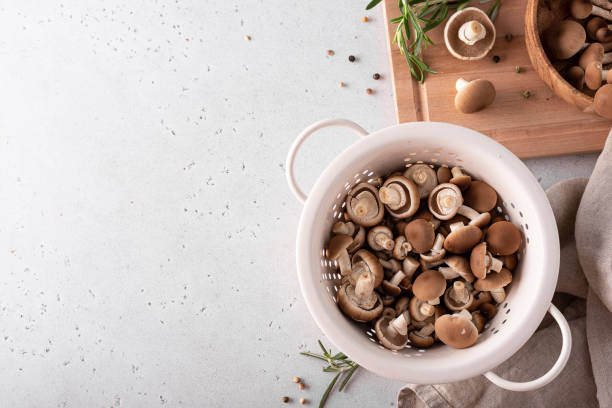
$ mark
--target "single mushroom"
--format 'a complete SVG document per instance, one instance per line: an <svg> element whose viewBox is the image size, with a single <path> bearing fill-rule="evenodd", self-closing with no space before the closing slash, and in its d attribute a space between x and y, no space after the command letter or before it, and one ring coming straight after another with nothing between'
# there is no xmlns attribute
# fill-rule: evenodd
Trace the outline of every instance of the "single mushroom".
<svg viewBox="0 0 612 408"><path fill-rule="evenodd" d="M468 260L464 257L457 255L453 255L448 257L444 260L448 268L452 269L456 274L469 283L474 282L475 278L471 270ZM440 267L439 270L440 270L446 267Z"/></svg>
<svg viewBox="0 0 612 408"><path fill-rule="evenodd" d="M481 333L484 329L485 323L486 325L486 320L482 313L478 311L472 313L472 320L473 324L477 327L478 333Z"/></svg>
<svg viewBox="0 0 612 408"><path fill-rule="evenodd" d="M446 254L446 250L442 247L445 239L444 235L437 233L434 243L431 249L428 253L419 255L421 256L419 257L427 262L434 262L443 259Z"/></svg>
<svg viewBox="0 0 612 408"><path fill-rule="evenodd" d="M375 324L375 329L376 335L382 345L388 349L393 350L400 350L408 343L408 325L410 322L410 316L406 311L397 317L393 319L384 316L377 320Z"/></svg>
<svg viewBox="0 0 612 408"><path fill-rule="evenodd" d="M471 320L462 315L452 315L448 314L440 317L435 323L435 331L439 339L445 344L454 348L460 349L470 347L477 341L478 335L478 330Z"/></svg>
<svg viewBox="0 0 612 408"><path fill-rule="evenodd" d="M500 272L494 274L490 274L484 279L478 279L474 284L474 288L479 291L489 291L492 297L497 303L501 303L505 298L505 292L504 287L511 283L512 279L512 273L503 267Z"/></svg>
<svg viewBox="0 0 612 408"><path fill-rule="evenodd" d="M414 330L409 333L409 339L412 345L419 348L425 348L429 347L434 344L434 339L432 336L435 327L434 324L428 323L419 330Z"/></svg>
<svg viewBox="0 0 612 408"><path fill-rule="evenodd" d="M404 232L405 237L412 247L413 251L419 254L427 253L433 246L435 238L434 229L431 223L422 219L415 219L406 225Z"/></svg>
<svg viewBox="0 0 612 408"><path fill-rule="evenodd" d="M375 251L390 251L394 248L395 244L392 231L387 227L382 225L378 225L369 230L367 234L367 241L371 249Z"/></svg>
<svg viewBox="0 0 612 408"><path fill-rule="evenodd" d="M402 231L402 235L397 236L394 241L394 245L392 253L392 256L397 260L403 261L408 255L412 249L412 245L408 242L403 234L403 229Z"/></svg>
<svg viewBox="0 0 612 408"><path fill-rule="evenodd" d="M446 306L449 309L453 311L459 311L465 309L469 307L473 301L473 296L468 289L463 281L458 280L453 283L453 285L447 289L444 295L444 302Z"/></svg>
<svg viewBox="0 0 612 408"><path fill-rule="evenodd" d="M367 227L376 225L382 221L384 214L384 206L380 203L378 195L378 190L372 185L368 183L359 183L349 193L346 199L346 211L351 220L356 224Z"/></svg>
<svg viewBox="0 0 612 408"><path fill-rule="evenodd" d="M596 90L600 88L603 80L609 83L612 82L612 70L604 70L602 65L600 62L592 61L587 67L585 71L585 82L588 88L592 90Z"/></svg>
<svg viewBox="0 0 612 408"><path fill-rule="evenodd" d="M379 196L380 200L385 206L388 212L393 216L400 219L410 217L415 214L419 207L420 201L419 191L415 183L410 179L400 175L388 178L383 184L379 191Z"/></svg>
<svg viewBox="0 0 612 408"><path fill-rule="evenodd" d="M437 218L441 220L447 220L453 218L457 213L463 202L463 196L458 186L451 183L444 183L436 186L429 195L428 204L429 211Z"/></svg>
<svg viewBox="0 0 612 408"><path fill-rule="evenodd" d="M490 220L491 220L491 216L489 212L484 212L480 213L472 208L462 204L458 211L459 214L466 217L470 220L469 225L474 225L480 228L482 228L489 224Z"/></svg>
<svg viewBox="0 0 612 408"><path fill-rule="evenodd" d="M485 237L490 252L495 255L509 255L515 253L519 248L521 241L521 235L519 230L511 222L505 221L500 221L490 226Z"/></svg>
<svg viewBox="0 0 612 408"><path fill-rule="evenodd" d="M593 106L596 113L601 116L608 119L612 119L612 84L606 84L598 89L596 93L595 93Z"/></svg>
<svg viewBox="0 0 612 408"><path fill-rule="evenodd" d="M580 51L584 46L586 38L586 32L582 25L575 21L571 20L564 20L556 24L552 24L543 34L543 42L548 54L552 59L561 60L569 59Z"/></svg>
<svg viewBox="0 0 612 408"><path fill-rule="evenodd" d="M469 225L465 226L461 223L455 223L450 226L451 231L445 239L444 244L445 249L449 252L457 254L461 254L469 252L482 238L482 231L474 225Z"/></svg>
<svg viewBox="0 0 612 408"><path fill-rule="evenodd" d="M410 166L404 173L404 177L414 182L418 190L420 199L427 197L435 186L438 184L436 173L428 164L418 163Z"/></svg>
<svg viewBox="0 0 612 408"><path fill-rule="evenodd" d="M581 92L584 88L585 80L585 72L581 67L577 66L571 66L565 74L565 78L569 84Z"/></svg>
<svg viewBox="0 0 612 408"><path fill-rule="evenodd" d="M402 270L398 270L393 276L390 280L384 280L382 283L382 288L385 293L391 296L396 296L400 295L402 290L399 285L407 277Z"/></svg>
<svg viewBox="0 0 612 408"><path fill-rule="evenodd" d="M585 26L586 32L590 39L597 42L604 43L612 41L612 31L609 22L602 18L597 16L590 18ZM608 3L611 4L608 0L603 0Z"/></svg>
<svg viewBox="0 0 612 408"><path fill-rule="evenodd" d="M479 279L485 279L488 272L492 270L496 272L500 272L503 266L503 262L497 258L493 257L491 253L487 251L487 246L486 242L482 242L474 247L470 256L470 262L471 270L475 277Z"/></svg>
<svg viewBox="0 0 612 408"><path fill-rule="evenodd" d="M375 279L372 273L365 272L358 276L355 286L347 282L341 287L338 293L337 301L340 308L345 314L354 320L360 322L367 322L375 319L382 313L383 305L381 298L374 290L374 283Z"/></svg>
<svg viewBox="0 0 612 408"><path fill-rule="evenodd" d="M410 300L407 296L403 296L396 300L394 311L395 309L395 316L397 316L404 312L408 310Z"/></svg>
<svg viewBox="0 0 612 408"><path fill-rule="evenodd" d="M417 298L430 304L437 304L436 301L439 301L439 297L443 295L446 288L446 281L441 273L436 270L427 270L418 275L413 284L412 291Z"/></svg>
<svg viewBox="0 0 612 408"><path fill-rule="evenodd" d="M370 252L364 249L360 249L351 257L352 268L352 272L350 276L351 283L355 282L353 276L357 276L365 271L372 273L375 278L375 287L379 287L384 278L384 272L381 264L376 256Z"/></svg>
<svg viewBox="0 0 612 408"><path fill-rule="evenodd" d="M485 292L479 292L474 295L474 299L471 306L467 309L471 312L477 310L482 304L491 302L492 298L491 294L487 291Z"/></svg>
<svg viewBox="0 0 612 408"><path fill-rule="evenodd" d="M579 59L578 64L582 69L586 70L589 64L593 62L599 62L603 64L607 64L612 62L612 53L606 53L603 45L599 43L590 43L586 48L581 55Z"/></svg>
<svg viewBox="0 0 612 408"><path fill-rule="evenodd" d="M462 78L459 78L456 83L456 87L457 93L455 97L455 107L461 112L467 114L476 112L481 110L493 103L496 95L495 87L493 85L490 81L483 79L479 79L468 81Z"/></svg>
<svg viewBox="0 0 612 408"><path fill-rule="evenodd" d="M591 0L572 0L570 4L570 12L572 16L576 19L580 20L585 19L591 15L598 16L603 18L607 20L612 20L612 11L604 9L598 6L591 3Z"/></svg>
<svg viewBox="0 0 612 408"><path fill-rule="evenodd" d="M339 234L332 237L328 246L327 255L330 260L337 262L342 276L350 275L351 271L351 262L347 248L354 242L350 235Z"/></svg>
<svg viewBox="0 0 612 408"><path fill-rule="evenodd" d="M448 183L452 177L451 174L450 169L445 165L439 167L436 172L439 184L440 183Z"/></svg>
<svg viewBox="0 0 612 408"><path fill-rule="evenodd" d="M467 206L472 208L479 213L491 211L495 206L498 199L496 191L491 186L484 182L479 180L475 180L471 182L469 189L463 193L464 203Z"/></svg>
<svg viewBox="0 0 612 408"><path fill-rule="evenodd" d="M435 307L432 305L419 299L416 296L410 299L409 306L408 310L414 322L420 322L424 321L430 317L434 315Z"/></svg>
<svg viewBox="0 0 612 408"><path fill-rule="evenodd" d="M465 174L460 167L457 166L452 168L451 172L453 177L451 178L450 183L457 185L462 191L470 188L472 180L470 176Z"/></svg>
<svg viewBox="0 0 612 408"><path fill-rule="evenodd" d="M444 31L444 37L446 46L449 52L455 57L462 60L478 60L484 58L492 48L495 42L496 34L495 26L485 12L475 7L468 7L458 11L451 16L446 24Z"/></svg>
<svg viewBox="0 0 612 408"><path fill-rule="evenodd" d="M479 306L479 310L487 320L490 320L494 318L497 312L497 307L491 303L484 303Z"/></svg>

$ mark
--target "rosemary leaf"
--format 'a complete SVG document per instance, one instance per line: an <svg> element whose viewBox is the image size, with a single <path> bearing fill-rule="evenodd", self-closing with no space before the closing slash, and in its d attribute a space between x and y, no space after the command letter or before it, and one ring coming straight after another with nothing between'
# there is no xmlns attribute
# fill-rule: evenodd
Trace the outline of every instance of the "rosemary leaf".
<svg viewBox="0 0 612 408"><path fill-rule="evenodd" d="M380 3L383 0L373 0L366 6L366 10L370 10L371 9Z"/></svg>
<svg viewBox="0 0 612 408"><path fill-rule="evenodd" d="M349 370L343 379L343 380L341 383L338 391L341 392L342 392L349 380L359 366L357 365L354 366L354 367Z"/></svg>
<svg viewBox="0 0 612 408"><path fill-rule="evenodd" d="M325 391L321 399L319 404L319 408L323 408L331 391L339 377L342 373L337 373L332 380Z"/></svg>

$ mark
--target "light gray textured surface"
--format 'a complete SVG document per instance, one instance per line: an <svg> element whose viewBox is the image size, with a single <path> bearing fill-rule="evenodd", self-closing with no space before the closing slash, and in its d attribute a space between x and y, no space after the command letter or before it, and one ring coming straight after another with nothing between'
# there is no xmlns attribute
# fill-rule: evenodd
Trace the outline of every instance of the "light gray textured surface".
<svg viewBox="0 0 612 408"><path fill-rule="evenodd" d="M368 14L371 22L361 23L363 4L347 1L271 1L227 2L164 0L154 1L4 1L0 4L0 231L0 315L1 407L73 407L236 406L239 401L255 406L276 406L283 395L317 400L329 378L320 372L320 365L297 354L299 350L315 348L321 333L309 316L299 292L294 263L295 231L301 207L286 188L283 164L289 145L300 130L317 119L346 116L372 131L395 123L381 9ZM308 188L325 165L353 139L347 131L323 131L307 142L296 165L300 181ZM360 371L344 395L332 395L329 406L392 406L400 384ZM565 177L588 176L594 163L595 154L528 161L545 187ZM305 378L309 387L301 394L291 380L295 374ZM353 65L346 60L351 53L359 58ZM383 80L373 81L372 73L381 72ZM374 96L364 94L367 86L375 90Z"/></svg>

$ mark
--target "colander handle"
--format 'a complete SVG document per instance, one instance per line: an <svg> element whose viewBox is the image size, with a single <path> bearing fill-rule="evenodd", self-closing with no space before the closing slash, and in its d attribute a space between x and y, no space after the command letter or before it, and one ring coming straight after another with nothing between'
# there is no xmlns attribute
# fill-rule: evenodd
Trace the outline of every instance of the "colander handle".
<svg viewBox="0 0 612 408"><path fill-rule="evenodd" d="M327 119L315 123L304 130L302 132L296 139L290 149L286 161L286 175L287 181L291 190L299 201L303 203L307 200L307 196L296 183L294 171L294 164L296 155L303 142L312 134L321 129L326 127L337 126L349 128L362 137L368 135L368 132L354 122L344 119Z"/></svg>
<svg viewBox="0 0 612 408"><path fill-rule="evenodd" d="M548 311L557 322L560 327L562 338L562 346L560 355L551 369L544 375L534 380L526 382L515 382L509 381L500 377L496 374L490 371L484 374L487 379L499 387L513 391L531 391L543 387L552 381L558 376L565 366L569 358L571 350L572 340L570 329L567 321L563 315L555 306L551 304Z"/></svg>

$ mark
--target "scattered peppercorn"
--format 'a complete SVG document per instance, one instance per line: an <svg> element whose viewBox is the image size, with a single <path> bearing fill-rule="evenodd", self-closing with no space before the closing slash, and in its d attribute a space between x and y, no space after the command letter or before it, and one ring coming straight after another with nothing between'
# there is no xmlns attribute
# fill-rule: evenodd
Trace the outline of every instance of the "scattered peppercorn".
<svg viewBox="0 0 612 408"><path fill-rule="evenodd" d="M300 377L297 377L297 376L293 378L293 382L296 383L300 383L301 381Z"/></svg>
<svg viewBox="0 0 612 408"><path fill-rule="evenodd" d="M299 403L300 401L300 404L304 405L307 401L305 398L300 398Z"/></svg>
<svg viewBox="0 0 612 408"><path fill-rule="evenodd" d="M505 35L505 39L508 41L511 41L513 39L513 35L510 33L509 33Z"/></svg>
<svg viewBox="0 0 612 408"><path fill-rule="evenodd" d="M520 66L515 66L515 71L516 73L520 73L521 71L521 70Z"/></svg>
<svg viewBox="0 0 612 408"><path fill-rule="evenodd" d="M492 57L492 59L494 63L498 63L500 61L500 57L496 55Z"/></svg>
<svg viewBox="0 0 612 408"><path fill-rule="evenodd" d="M380 74L376 73L374 74L373 75L373 79L375 80L379 80L380 78Z"/></svg>
<svg viewBox="0 0 612 408"><path fill-rule="evenodd" d="M329 56L333 56L335 54L333 50L329 49L331 50L327 50L327 55Z"/></svg>
<svg viewBox="0 0 612 408"><path fill-rule="evenodd" d="M289 397L285 396L284 395L281 399L283 403L285 403L289 402Z"/></svg>
<svg viewBox="0 0 612 408"><path fill-rule="evenodd" d="M366 91L367 94L372 94L373 92L374 91L370 88L367 88Z"/></svg>
<svg viewBox="0 0 612 408"><path fill-rule="evenodd" d="M344 82L339 82L338 85L340 87L344 87L345 86Z"/></svg>
<svg viewBox="0 0 612 408"><path fill-rule="evenodd" d="M367 22L368 21L368 17L366 16L365 15L362 19L363 22Z"/></svg>
<svg viewBox="0 0 612 408"><path fill-rule="evenodd" d="M350 62L354 62L356 60L355 56L351 55L348 57L348 59Z"/></svg>
<svg viewBox="0 0 612 408"><path fill-rule="evenodd" d="M251 39L252 38L248 35L246 35L244 36L245 40L250 41Z"/></svg>
<svg viewBox="0 0 612 408"><path fill-rule="evenodd" d="M305 386L303 383L299 383L298 387L300 390L304 390Z"/></svg>
<svg viewBox="0 0 612 408"><path fill-rule="evenodd" d="M531 97L532 95L530 91L529 90L525 90L521 92L521 94L523 97L523 98L527 99Z"/></svg>

